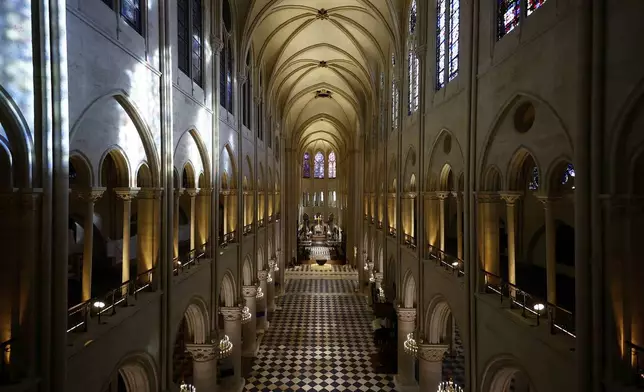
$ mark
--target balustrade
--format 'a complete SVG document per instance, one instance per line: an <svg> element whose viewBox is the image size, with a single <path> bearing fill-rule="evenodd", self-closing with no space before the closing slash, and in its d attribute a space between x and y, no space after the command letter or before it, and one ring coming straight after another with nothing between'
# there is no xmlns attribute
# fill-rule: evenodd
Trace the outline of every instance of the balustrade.
<svg viewBox="0 0 644 392"><path fill-rule="evenodd" d="M644 347L639 346L629 341L626 341L626 347L630 350L631 362L630 364L634 372L635 384L640 387L644 387Z"/></svg>
<svg viewBox="0 0 644 392"><path fill-rule="evenodd" d="M466 274L464 268L465 266L464 261L456 257L450 255L446 253L439 248L431 245L427 245L426 252L423 259L434 261L438 266L442 266L447 270L451 271L460 278Z"/></svg>
<svg viewBox="0 0 644 392"><path fill-rule="evenodd" d="M408 234L405 234L404 237L404 242L407 247L414 249L416 248L416 238Z"/></svg>
<svg viewBox="0 0 644 392"><path fill-rule="evenodd" d="M390 226L389 228L389 232L388 232L391 237L396 238L397 235L396 228Z"/></svg>

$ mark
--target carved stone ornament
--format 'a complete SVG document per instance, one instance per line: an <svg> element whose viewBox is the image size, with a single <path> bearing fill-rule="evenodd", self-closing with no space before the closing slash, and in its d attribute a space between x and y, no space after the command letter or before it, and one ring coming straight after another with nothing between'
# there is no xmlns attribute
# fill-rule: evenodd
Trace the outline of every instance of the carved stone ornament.
<svg viewBox="0 0 644 392"><path fill-rule="evenodd" d="M138 199L159 199L162 197L163 193L163 188L155 188L147 187L145 188L141 188L137 195Z"/></svg>
<svg viewBox="0 0 644 392"><path fill-rule="evenodd" d="M223 307L221 308L220 309L220 313L224 316L224 320L227 321L241 321L242 308L240 307Z"/></svg>
<svg viewBox="0 0 644 392"><path fill-rule="evenodd" d="M451 194L451 192L445 191L438 191L440 192L436 192L436 197L437 195L438 199L443 200L447 199Z"/></svg>
<svg viewBox="0 0 644 392"><path fill-rule="evenodd" d="M248 298L253 298L256 296L257 292L257 287L253 285L249 286L243 286L242 289L242 293L243 297Z"/></svg>
<svg viewBox="0 0 644 392"><path fill-rule="evenodd" d="M328 20L329 16L328 11L325 9L323 8L319 10L316 16L317 19L322 20Z"/></svg>
<svg viewBox="0 0 644 392"><path fill-rule="evenodd" d="M136 197L140 190L139 188L115 188L114 191L116 193L117 197L125 201L130 201L134 199Z"/></svg>
<svg viewBox="0 0 644 392"><path fill-rule="evenodd" d="M397 308L396 311L398 315L398 320L404 322L414 322L416 318L416 309L414 308Z"/></svg>
<svg viewBox="0 0 644 392"><path fill-rule="evenodd" d="M188 188L190 189L185 189L185 193L189 195L191 197L195 197L199 194L200 190L201 189L195 188Z"/></svg>
<svg viewBox="0 0 644 392"><path fill-rule="evenodd" d="M218 348L216 344L186 344L186 351L188 351L195 362L206 362L214 360L217 356L217 352Z"/></svg>
<svg viewBox="0 0 644 392"><path fill-rule="evenodd" d="M266 280L268 277L268 271L266 270L262 270L258 271L258 279L261 280Z"/></svg>
<svg viewBox="0 0 644 392"><path fill-rule="evenodd" d="M506 191L508 192L504 192L500 193L500 197L505 201L507 205L513 205L521 198L522 194L521 192L511 191Z"/></svg>
<svg viewBox="0 0 644 392"><path fill-rule="evenodd" d="M180 188L178 189L174 189L173 193L175 200L180 198L184 193L185 189L184 188Z"/></svg>
<svg viewBox="0 0 644 392"><path fill-rule="evenodd" d="M328 66L328 65L327 61L322 60L321 62L320 60L318 66L322 68L327 68Z"/></svg>
<svg viewBox="0 0 644 392"><path fill-rule="evenodd" d="M418 344L418 358L425 361L432 362L442 362L444 354L446 353L450 346L446 345Z"/></svg>
<svg viewBox="0 0 644 392"><path fill-rule="evenodd" d="M95 203L105 192L106 188L100 187L102 188L96 188L76 189L72 189L72 195L81 201Z"/></svg>
<svg viewBox="0 0 644 392"><path fill-rule="evenodd" d="M224 42L218 37L213 35L211 38L211 42L212 50L216 53L220 53L222 50L224 46Z"/></svg>
<svg viewBox="0 0 644 392"><path fill-rule="evenodd" d="M199 196L201 196L208 197L212 195L213 189L214 188L200 188L199 192Z"/></svg>
<svg viewBox="0 0 644 392"><path fill-rule="evenodd" d="M495 203L499 201L500 197L498 193L494 192L476 192L476 197L478 202L481 203Z"/></svg>

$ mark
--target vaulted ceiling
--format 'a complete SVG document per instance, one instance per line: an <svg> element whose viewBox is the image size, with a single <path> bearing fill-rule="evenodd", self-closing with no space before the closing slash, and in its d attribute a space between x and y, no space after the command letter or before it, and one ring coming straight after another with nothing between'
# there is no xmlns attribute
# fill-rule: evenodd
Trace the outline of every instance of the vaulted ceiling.
<svg viewBox="0 0 644 392"><path fill-rule="evenodd" d="M365 120L375 108L375 92L379 82L378 71L388 63L396 36L396 21L393 0L254 0L248 12L242 42L248 42L254 55L256 64L260 64L269 80L267 91L268 103L279 111L278 117L282 119L282 130L290 140L292 147L302 151L321 141L329 144L342 156L355 144L359 130L370 126Z"/></svg>

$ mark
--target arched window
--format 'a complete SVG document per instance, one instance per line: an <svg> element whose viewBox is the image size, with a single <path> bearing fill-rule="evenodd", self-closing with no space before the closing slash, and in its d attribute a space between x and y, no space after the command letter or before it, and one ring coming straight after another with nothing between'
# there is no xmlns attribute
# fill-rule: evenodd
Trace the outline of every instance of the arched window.
<svg viewBox="0 0 644 392"><path fill-rule="evenodd" d="M303 165L303 169L302 167L303 173L303 178L310 178L311 174L310 169L311 171L310 164L310 155L307 151L304 154Z"/></svg>
<svg viewBox="0 0 644 392"><path fill-rule="evenodd" d="M522 19L531 15L539 8L545 4L546 0L497 0L497 39L501 39L519 25Z"/></svg>
<svg viewBox="0 0 644 392"><path fill-rule="evenodd" d="M333 151L329 153L328 161L328 178L332 179L336 178L336 157L334 152Z"/></svg>
<svg viewBox="0 0 644 392"><path fill-rule="evenodd" d="M234 111L233 92L234 73L233 72L233 43L232 39L233 35L232 28L232 18L229 1L228 0L224 0L222 6L222 23L224 27L223 32L223 48L220 57L220 105L222 106L228 111L232 113Z"/></svg>
<svg viewBox="0 0 644 392"><path fill-rule="evenodd" d="M325 167L324 162L324 156L321 152L317 152L314 159L314 177L316 178L323 179L324 177L324 171Z"/></svg>
<svg viewBox="0 0 644 392"><path fill-rule="evenodd" d="M189 77L199 86L203 86L202 66L203 60L203 29L202 4L201 0L179 0L177 3L177 15L178 59L178 66L181 71Z"/></svg>
<svg viewBox="0 0 644 392"><path fill-rule="evenodd" d="M420 86L419 73L420 69L419 64L419 60L417 50L417 5L416 0L412 0L409 12L408 31L408 85L409 91L408 113L410 115L418 109L419 105L419 96Z"/></svg>
<svg viewBox="0 0 644 392"><path fill-rule="evenodd" d="M392 120L392 126L391 130L395 132L398 128L399 122L399 91L398 86L396 82L396 76L395 67L396 63L395 59L395 55L396 54L392 53L392 75L391 79L392 91L392 109L391 107L392 112L391 116Z"/></svg>
<svg viewBox="0 0 644 392"><path fill-rule="evenodd" d="M252 97L251 85L252 71L250 57L250 50L246 57L246 68L245 72L246 76L242 89L242 106L243 112L242 117L243 125L248 128L250 127L251 109L251 95Z"/></svg>
<svg viewBox="0 0 644 392"><path fill-rule="evenodd" d="M460 0L437 0L437 26L436 49L437 72L436 83L437 90L443 88L445 84L453 79L458 75L459 63L459 47L460 25Z"/></svg>

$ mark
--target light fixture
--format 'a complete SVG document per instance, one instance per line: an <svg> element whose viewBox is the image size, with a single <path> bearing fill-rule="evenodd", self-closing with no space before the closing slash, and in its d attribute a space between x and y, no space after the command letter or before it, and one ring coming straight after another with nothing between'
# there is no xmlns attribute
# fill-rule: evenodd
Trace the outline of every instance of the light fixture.
<svg viewBox="0 0 644 392"><path fill-rule="evenodd" d="M264 294L261 288L262 287L258 287L257 290L256 299L260 299L264 297Z"/></svg>
<svg viewBox="0 0 644 392"><path fill-rule="evenodd" d="M463 388L458 385L451 380L447 381L440 382L438 387L437 392L463 392Z"/></svg>
<svg viewBox="0 0 644 392"><path fill-rule="evenodd" d="M219 359L224 359L230 356L231 352L232 354L233 345L228 336L224 334L224 337L220 340L219 345Z"/></svg>
<svg viewBox="0 0 644 392"><path fill-rule="evenodd" d="M180 392L196 392L196 387L190 384L186 384L183 380L180 386Z"/></svg>
<svg viewBox="0 0 644 392"><path fill-rule="evenodd" d="M405 342L404 343L404 347L405 353L406 353L411 356L416 357L418 352L418 348L414 335L414 333L409 333Z"/></svg>
<svg viewBox="0 0 644 392"><path fill-rule="evenodd" d="M459 266L459 262L458 261L454 261L451 265L455 268L457 268Z"/></svg>
<svg viewBox="0 0 644 392"><path fill-rule="evenodd" d="M534 305L533 308L536 312L540 312L539 313L545 309L545 305L541 303L538 303Z"/></svg>
<svg viewBox="0 0 644 392"><path fill-rule="evenodd" d="M251 319L252 316L248 307L246 306L244 306L242 310L242 316L241 323L244 324L248 323Z"/></svg>
<svg viewBox="0 0 644 392"><path fill-rule="evenodd" d="M106 304L104 302L100 301L95 301L93 304L94 308L98 309L102 309L105 308Z"/></svg>

